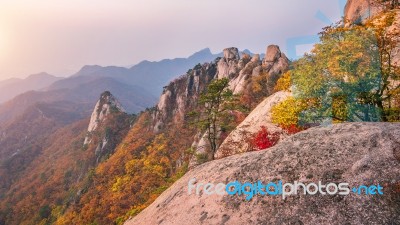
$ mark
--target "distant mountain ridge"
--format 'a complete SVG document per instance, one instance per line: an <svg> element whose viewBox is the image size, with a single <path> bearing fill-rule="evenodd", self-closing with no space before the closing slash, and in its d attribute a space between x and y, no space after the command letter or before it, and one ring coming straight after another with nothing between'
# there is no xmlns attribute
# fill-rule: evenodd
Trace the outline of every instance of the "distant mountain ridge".
<svg viewBox="0 0 400 225"><path fill-rule="evenodd" d="M161 93L162 87L166 85L174 78L185 73L188 70L197 64L212 61L216 58L222 56L223 53L213 54L208 47L186 58L165 59L160 61L149 61L145 60L129 68L114 66L87 65L82 67L79 71L70 77L56 82L48 87L47 90L51 90L63 88L68 88L72 86L76 86L78 83L91 81L100 77L109 77L126 84L139 86L149 91L152 95L157 96Z"/></svg>
<svg viewBox="0 0 400 225"><path fill-rule="evenodd" d="M64 79L61 77L57 77L44 72L40 73L31 75L24 79L13 78L6 80L0 82L0 104L12 98L17 95L21 94L27 91L35 90L39 90L46 87L59 80Z"/></svg>
<svg viewBox="0 0 400 225"><path fill-rule="evenodd" d="M165 59L157 62L143 61L136 65L129 68L114 66L108 66L104 67L96 65L87 65L73 75L67 78L60 78L44 73L33 75L25 79L9 79L4 81L0 81L0 124L5 122L20 115L28 108L35 103L42 102L48 103L60 101L67 101L83 105L82 110L90 115L90 111L101 93L105 91L111 91L119 99L128 113L137 113L149 107L153 107L157 100L154 96L158 96L165 85L174 78L184 73L196 64L211 61L220 56L222 54L212 54L210 49L206 48L186 58ZM17 86L27 83L22 89Z"/></svg>
<svg viewBox="0 0 400 225"><path fill-rule="evenodd" d="M132 86L107 77L100 77L86 82L78 83L70 88L66 88L43 91L30 91L20 95L0 106L0 124L1 124L16 117L21 114L32 105L41 102L41 103L70 102L80 105L82 111L86 113L86 116L89 116L91 111L97 100L99 95L106 90L110 91L118 97L128 112L139 112L151 106L156 102L156 98L142 88L137 86Z"/></svg>

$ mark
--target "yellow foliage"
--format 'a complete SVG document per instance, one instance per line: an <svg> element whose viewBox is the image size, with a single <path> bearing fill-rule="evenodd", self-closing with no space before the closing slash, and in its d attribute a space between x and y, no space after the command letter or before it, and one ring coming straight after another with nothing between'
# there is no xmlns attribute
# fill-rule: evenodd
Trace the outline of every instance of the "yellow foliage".
<svg viewBox="0 0 400 225"><path fill-rule="evenodd" d="M116 180L113 185L111 189L113 192L117 192L121 190L125 184L126 185L129 181L129 176L125 176L121 177L117 177Z"/></svg>
<svg viewBox="0 0 400 225"><path fill-rule="evenodd" d="M288 71L282 75L278 80L276 85L274 89L276 90L274 91L290 91L291 85L292 85L291 80L291 73L292 72Z"/></svg>
<svg viewBox="0 0 400 225"><path fill-rule="evenodd" d="M272 115L272 122L282 127L289 127L293 125L299 126L298 125L298 118L300 113L307 108L307 104L304 101L296 99L292 97L288 97L285 101L281 102L276 105L271 109Z"/></svg>

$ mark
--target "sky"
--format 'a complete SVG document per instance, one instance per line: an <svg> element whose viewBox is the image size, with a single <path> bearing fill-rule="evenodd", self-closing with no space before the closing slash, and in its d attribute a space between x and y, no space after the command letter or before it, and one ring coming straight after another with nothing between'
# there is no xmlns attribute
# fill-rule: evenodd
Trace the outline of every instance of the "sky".
<svg viewBox="0 0 400 225"><path fill-rule="evenodd" d="M0 0L0 80L15 77L23 78L35 73L44 72L59 76L68 76L73 74L85 65L102 65L131 66L143 60L156 61L167 58L186 57L208 46L214 54L228 47L237 47L241 50L248 49L256 53L264 53L268 44L278 44L284 52L290 52L293 43L297 44L295 48L297 55L311 48L309 43L322 28L340 19L343 12L343 0L174 0L25 0Z"/></svg>

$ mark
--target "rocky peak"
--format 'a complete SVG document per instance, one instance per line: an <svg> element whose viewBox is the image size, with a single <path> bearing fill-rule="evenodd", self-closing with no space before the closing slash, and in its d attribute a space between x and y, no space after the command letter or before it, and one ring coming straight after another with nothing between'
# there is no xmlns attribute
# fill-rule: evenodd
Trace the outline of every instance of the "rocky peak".
<svg viewBox="0 0 400 225"><path fill-rule="evenodd" d="M219 71L223 71L232 70L236 69L235 73L232 73L229 77L231 78L230 85L230 89L236 94L238 94L249 88L251 88L248 81L250 77L257 76L263 72L268 74L268 76L272 82L276 82L280 75L288 70L289 66L289 61L285 54L281 52L279 46L275 45L269 45L267 48L265 57L261 63L260 59L260 55L254 54L250 60L250 55L243 53L242 58L238 62L237 67L227 67L227 65L222 63L218 67Z"/></svg>
<svg viewBox="0 0 400 225"><path fill-rule="evenodd" d="M238 48L232 47L231 48L227 48L223 50L224 59L228 61L231 60L238 60L240 59L239 55L239 51Z"/></svg>
<svg viewBox="0 0 400 225"><path fill-rule="evenodd" d="M217 71L217 63L219 59L218 59L213 62L201 65L199 64L182 76L172 81L169 85L165 87L159 101L155 111L153 114L153 130L157 132L164 127L164 125L170 122L178 123L184 119L186 113L195 105L200 94L206 87L210 81L214 78Z"/></svg>
<svg viewBox="0 0 400 225"><path fill-rule="evenodd" d="M279 46L275 45L269 45L267 48L265 57L262 64L263 68L268 71L269 70L272 68L273 64L279 60L282 56Z"/></svg>
<svg viewBox="0 0 400 225"><path fill-rule="evenodd" d="M272 45L267 47L267 57L263 60L264 64L268 64L267 70L263 69L261 60L259 54L250 54L243 52L241 57L237 48L231 47L223 50L223 57L217 59L210 63L200 64L191 69L184 75L172 81L169 85L165 87L159 101L153 114L153 130L156 132L163 128L166 123L173 122L182 121L185 115L191 107L195 106L198 97L212 79L217 78L227 78L230 80L229 85L230 89L236 94L240 94L247 88L251 88L248 81L251 76L258 76L261 72L265 72L275 79L282 73L289 69L289 61L276 45Z"/></svg>
<svg viewBox="0 0 400 225"><path fill-rule="evenodd" d="M125 111L119 102L109 91L105 91L100 95L100 99L98 100L94 109L91 115L90 122L88 128L88 133L90 133L96 130L100 123L104 121L109 114L113 112L125 112ZM90 135L88 135L85 139L84 144L86 144L90 143Z"/></svg>
<svg viewBox="0 0 400 225"><path fill-rule="evenodd" d="M212 55L212 53L210 49L208 48L204 48L206 49L203 49L195 53L188 58L197 58L204 57Z"/></svg>
<svg viewBox="0 0 400 225"><path fill-rule="evenodd" d="M223 50L223 58L220 59L218 63L218 72L217 77L218 79L225 78L230 78L238 72L238 61L240 60L239 51L237 48L231 47L232 48L227 48Z"/></svg>

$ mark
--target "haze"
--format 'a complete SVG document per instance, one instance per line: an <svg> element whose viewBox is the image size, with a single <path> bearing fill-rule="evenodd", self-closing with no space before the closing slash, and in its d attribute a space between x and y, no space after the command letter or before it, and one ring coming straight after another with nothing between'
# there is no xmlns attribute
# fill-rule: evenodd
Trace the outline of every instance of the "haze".
<svg viewBox="0 0 400 225"><path fill-rule="evenodd" d="M67 1L57 0L0 0L0 80L12 77L25 77L31 74L44 71L59 76L67 76L73 74L84 65L110 65L129 66L144 60L158 60L166 58L185 57L201 49L208 47L214 52L219 52L224 48L234 46L242 50L249 49L253 52L260 53L265 52L267 44L279 44L285 53L287 38L315 35L330 21L334 22L340 19L344 5L338 0L281 0L277 1L261 0L145 0L120 0L116 1L100 0L71 0ZM299 51L306 51L310 46L299 46Z"/></svg>

